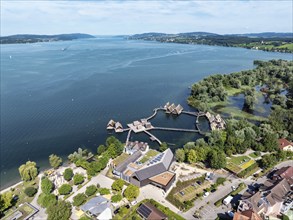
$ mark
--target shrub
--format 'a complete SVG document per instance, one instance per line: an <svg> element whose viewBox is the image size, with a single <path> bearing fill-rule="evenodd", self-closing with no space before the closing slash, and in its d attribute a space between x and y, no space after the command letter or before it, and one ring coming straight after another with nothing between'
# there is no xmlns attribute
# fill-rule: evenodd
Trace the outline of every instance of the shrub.
<svg viewBox="0 0 293 220"><path fill-rule="evenodd" d="M53 191L54 185L47 177L46 177L42 179L41 184L41 188L43 193L48 194L49 194Z"/></svg>
<svg viewBox="0 0 293 220"><path fill-rule="evenodd" d="M113 195L111 198L111 201L115 203L121 201L123 197L122 196L121 194L115 194L117 195Z"/></svg>
<svg viewBox="0 0 293 220"><path fill-rule="evenodd" d="M85 193L87 196L91 196L96 193L97 189L98 188L94 185L90 185L92 186L88 186L86 189Z"/></svg>
<svg viewBox="0 0 293 220"><path fill-rule="evenodd" d="M106 188L102 188L98 189L98 191L101 195L105 195L110 194L110 190Z"/></svg>
<svg viewBox="0 0 293 220"><path fill-rule="evenodd" d="M226 178L220 177L218 179L217 177L216 184L218 185L222 184L223 186L223 184L226 180Z"/></svg>
<svg viewBox="0 0 293 220"><path fill-rule="evenodd" d="M58 190L59 194L61 195L65 195L69 194L72 190L72 187L68 184L63 184Z"/></svg>
<svg viewBox="0 0 293 220"><path fill-rule="evenodd" d="M83 204L86 200L87 197L84 193L80 193L76 195L73 199L73 205L75 206L79 206Z"/></svg>
<svg viewBox="0 0 293 220"><path fill-rule="evenodd" d="M73 178L74 184L77 185L82 184L84 181L84 176L80 174L75 174Z"/></svg>
<svg viewBox="0 0 293 220"><path fill-rule="evenodd" d="M138 197L139 193L139 188L136 186L131 184L129 185L128 185L124 192L124 196L129 200L132 200Z"/></svg>
<svg viewBox="0 0 293 220"><path fill-rule="evenodd" d="M117 191L121 191L123 187L125 182L123 181L125 180L119 179L118 179L114 181L111 187L113 190Z"/></svg>
<svg viewBox="0 0 293 220"><path fill-rule="evenodd" d="M24 192L27 196L32 197L37 193L37 189L33 187L27 187L24 191Z"/></svg>
<svg viewBox="0 0 293 220"><path fill-rule="evenodd" d="M67 170L66 168L63 174L64 178L66 181L70 181L72 178L74 174L73 175L73 170L71 168L67 168Z"/></svg>

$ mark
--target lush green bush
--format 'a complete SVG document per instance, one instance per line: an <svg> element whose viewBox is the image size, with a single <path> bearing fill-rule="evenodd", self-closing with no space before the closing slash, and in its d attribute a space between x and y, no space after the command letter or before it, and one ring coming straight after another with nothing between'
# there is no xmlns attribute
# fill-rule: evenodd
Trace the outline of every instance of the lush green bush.
<svg viewBox="0 0 293 220"><path fill-rule="evenodd" d="M54 184L46 177L44 178L43 178L41 182L41 186L42 192L46 194L50 194L53 190L54 188Z"/></svg>
<svg viewBox="0 0 293 220"><path fill-rule="evenodd" d="M99 188L98 191L101 195L106 195L110 194L110 190L106 188Z"/></svg>
<svg viewBox="0 0 293 220"><path fill-rule="evenodd" d="M91 196L95 194L97 190L97 187L95 185L91 185L87 187L85 193L87 196Z"/></svg>
<svg viewBox="0 0 293 220"><path fill-rule="evenodd" d="M121 191L123 187L125 182L123 181L125 180L119 179L118 179L114 181L111 187L113 190L117 191Z"/></svg>
<svg viewBox="0 0 293 220"><path fill-rule="evenodd" d="M122 198L123 198L121 194L115 194L117 195L113 195L111 198L111 201L115 203L116 203L122 200Z"/></svg>
<svg viewBox="0 0 293 220"><path fill-rule="evenodd" d="M226 178L220 177L218 179L217 177L216 184L218 185L222 185L220 184L224 185L224 183L226 180Z"/></svg>
<svg viewBox="0 0 293 220"><path fill-rule="evenodd" d="M62 195L66 195L71 194L69 193L73 190L72 189L71 185L67 184L63 184L58 190L59 194Z"/></svg>
<svg viewBox="0 0 293 220"><path fill-rule="evenodd" d="M75 185L78 185L83 183L84 181L84 176L82 175L77 173L77 174L74 175L73 180Z"/></svg>
<svg viewBox="0 0 293 220"><path fill-rule="evenodd" d="M40 205L44 208L46 208L52 205L55 205L57 201L57 199L55 195L51 194L49 194L41 193L40 196L39 196L37 201L39 205Z"/></svg>
<svg viewBox="0 0 293 220"><path fill-rule="evenodd" d="M73 175L73 170L71 168L67 168L67 170L66 168L63 174L64 178L66 181L70 181L72 178L74 174Z"/></svg>
<svg viewBox="0 0 293 220"><path fill-rule="evenodd" d="M256 163L253 164L244 170L237 174L238 177L242 178L252 174L251 172L255 172L258 168L258 164Z"/></svg>
<svg viewBox="0 0 293 220"><path fill-rule="evenodd" d="M32 197L37 193L37 189L34 187L27 187L24 191L24 192L27 196Z"/></svg>
<svg viewBox="0 0 293 220"><path fill-rule="evenodd" d="M79 206L86 202L87 197L84 193L80 193L76 195L73 199L73 205L75 206Z"/></svg>
<svg viewBox="0 0 293 220"><path fill-rule="evenodd" d="M128 185L124 192L124 196L129 200L131 201L132 200L136 199L138 197L139 193L139 188L136 186L131 184L129 185Z"/></svg>

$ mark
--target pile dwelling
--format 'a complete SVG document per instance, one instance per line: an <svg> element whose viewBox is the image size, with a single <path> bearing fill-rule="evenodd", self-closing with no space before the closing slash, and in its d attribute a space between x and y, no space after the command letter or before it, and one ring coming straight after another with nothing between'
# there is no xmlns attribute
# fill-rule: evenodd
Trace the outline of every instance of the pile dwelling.
<svg viewBox="0 0 293 220"><path fill-rule="evenodd" d="M124 131L123 128L122 124L119 122L115 122L115 121L111 119L108 123L107 126L107 130L115 130L115 132L120 133Z"/></svg>
<svg viewBox="0 0 293 220"><path fill-rule="evenodd" d="M134 123L127 124L127 125L130 129L136 133L137 133L149 130L153 128L152 124L148 121L146 120L148 119L141 119L139 122L138 120L133 122Z"/></svg>
<svg viewBox="0 0 293 220"><path fill-rule="evenodd" d="M167 102L164 107L164 108L166 112L167 113L176 115L180 115L182 113L183 109L183 108L179 103L177 106L173 103L171 104L168 102Z"/></svg>
<svg viewBox="0 0 293 220"><path fill-rule="evenodd" d="M225 129L226 125L225 121L222 118L218 113L216 116L215 116L208 112L207 111L206 116L210 123L211 130L221 130Z"/></svg>

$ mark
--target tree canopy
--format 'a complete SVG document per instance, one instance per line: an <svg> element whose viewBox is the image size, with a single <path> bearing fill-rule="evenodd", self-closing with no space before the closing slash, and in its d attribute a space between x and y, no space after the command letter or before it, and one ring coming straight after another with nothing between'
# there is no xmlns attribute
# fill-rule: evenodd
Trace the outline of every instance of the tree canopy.
<svg viewBox="0 0 293 220"><path fill-rule="evenodd" d="M124 195L127 199L131 201L132 200L136 199L138 197L139 193L139 188L136 186L131 184L129 185L128 185L123 194L124 194Z"/></svg>
<svg viewBox="0 0 293 220"><path fill-rule="evenodd" d="M27 162L19 167L19 172L22 180L27 181L33 180L37 177L38 173L38 170L36 166L36 163L32 161L27 161Z"/></svg>
<svg viewBox="0 0 293 220"><path fill-rule="evenodd" d="M66 181L70 181L72 178L74 174L73 175L73 170L71 168L67 168L67 170L66 168L63 174L64 178Z"/></svg>
<svg viewBox="0 0 293 220"><path fill-rule="evenodd" d="M60 200L55 204L48 207L46 211L48 215L48 220L66 220L70 219L70 217L72 213L72 207L70 203L62 200Z"/></svg>
<svg viewBox="0 0 293 220"><path fill-rule="evenodd" d="M41 181L41 186L42 192L46 194L50 194L53 190L54 188L54 184L46 177L44 177Z"/></svg>
<svg viewBox="0 0 293 220"><path fill-rule="evenodd" d="M49 157L49 162L52 167L56 169L57 168L62 164L62 158L61 158L54 154L51 154Z"/></svg>

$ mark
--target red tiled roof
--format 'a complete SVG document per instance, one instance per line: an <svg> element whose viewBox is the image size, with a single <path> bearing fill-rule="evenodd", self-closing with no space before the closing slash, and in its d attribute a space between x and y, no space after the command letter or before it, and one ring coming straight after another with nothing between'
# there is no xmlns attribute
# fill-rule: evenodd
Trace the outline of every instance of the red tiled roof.
<svg viewBox="0 0 293 220"><path fill-rule="evenodd" d="M286 139L283 138L278 140L280 150L281 149L282 149L288 146L292 145L292 143Z"/></svg>

